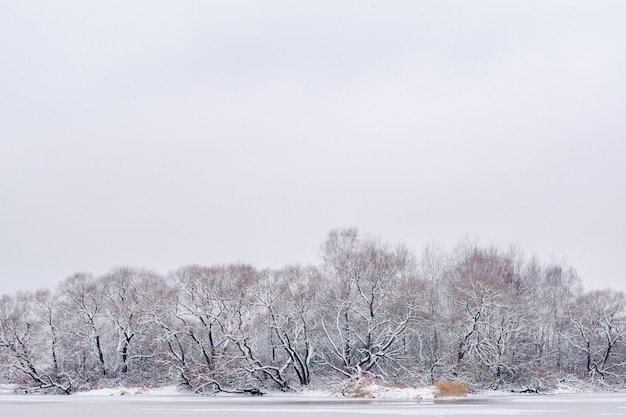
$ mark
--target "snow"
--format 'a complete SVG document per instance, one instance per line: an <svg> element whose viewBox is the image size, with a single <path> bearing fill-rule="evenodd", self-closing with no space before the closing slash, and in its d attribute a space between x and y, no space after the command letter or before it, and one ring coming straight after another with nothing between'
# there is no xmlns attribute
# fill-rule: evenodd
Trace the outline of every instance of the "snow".
<svg viewBox="0 0 626 417"><path fill-rule="evenodd" d="M404 401L427 400L435 400L434 387L410 388L390 387L374 384L369 384L363 391L361 397L345 397L344 400L351 398L360 399L371 399ZM167 386L159 388L123 387L96 389L72 394L73 397L81 397L85 398L100 397L127 396L167 396L165 397L186 396L201 398L184 391L182 391L175 386ZM333 393L332 391L316 390L304 390L302 391L285 393L280 391L268 391L261 397L255 397L259 400L266 399L272 400L281 399L287 400L290 399L305 399L311 401L325 401L332 398L338 398L338 394ZM213 396L221 399L228 398L253 398L239 395L229 394L218 394ZM6 393L12 392L12 388L6 388Z"/></svg>
<svg viewBox="0 0 626 417"><path fill-rule="evenodd" d="M88 415L92 417L132 417L136 416L149 417L165 416L182 417L194 415L236 417L250 416L261 417L294 417L419 416L549 416L588 417L604 415L623 415L626 410L626 395L618 393L579 393L538 395L534 394L514 394L497 391L490 391L461 398L436 398L434 386L416 387L398 387L383 383L370 382L358 388L359 397L345 397L335 390L306 390L288 393L272 391L261 397L222 395L204 397L194 395L175 386L168 386L160 388L127 387L105 388L78 393L70 396L48 395L21 395L13 393L16 387L11 385L0 385L0 416L41 417L75 417Z"/></svg>
<svg viewBox="0 0 626 417"><path fill-rule="evenodd" d="M240 417L254 415L258 417L280 417L307 416L316 417L339 416L471 416L554 416L563 415L579 417L587 417L603 415L622 415L626 404L624 396L616 394L557 396L505 396L492 400L468 399L445 403L412 401L399 401L328 398L300 398L293 396L266 398L205 397L183 396L176 392L174 396L162 395L101 395L112 391L99 390L83 396L33 396L5 395L0 398L0 415L27 417L71 417L88 415L92 417L116 416L121 417L141 416L145 417L158 416L180 417L194 415Z"/></svg>
<svg viewBox="0 0 626 417"><path fill-rule="evenodd" d="M18 387L16 385L10 384L0 384L0 395L9 394L13 394Z"/></svg>
<svg viewBox="0 0 626 417"><path fill-rule="evenodd" d="M181 417L194 415L240 417L253 415L257 417L268 417L389 416L549 416L588 417L604 415L623 415L626 408L626 396L617 393L567 394L547 395L513 394L494 396L471 396L467 398L441 401L428 396L431 391L414 388L397 390L386 387L372 387L372 394L384 396L373 399L330 397L328 392L317 393L287 394L272 393L262 397L201 397L190 395L171 387L156 390L139 388L102 389L71 396L37 395L10 395L5 392L12 387L0 387L5 394L0 395L0 416L38 417L75 417L88 415L92 417L129 417L133 416L152 417L160 416ZM421 396L420 400L405 400L406 396Z"/></svg>
<svg viewBox="0 0 626 417"><path fill-rule="evenodd" d="M420 388L408 387L402 387L386 386L372 383L364 387L360 388L360 393L362 397L367 398L391 400L433 400L435 397L435 391L434 387L424 387Z"/></svg>
<svg viewBox="0 0 626 417"><path fill-rule="evenodd" d="M149 388L151 389L136 387L127 387L105 388L74 393L73 396L82 397L114 396L135 395L160 396L168 396L185 395L175 386L166 386L159 388Z"/></svg>

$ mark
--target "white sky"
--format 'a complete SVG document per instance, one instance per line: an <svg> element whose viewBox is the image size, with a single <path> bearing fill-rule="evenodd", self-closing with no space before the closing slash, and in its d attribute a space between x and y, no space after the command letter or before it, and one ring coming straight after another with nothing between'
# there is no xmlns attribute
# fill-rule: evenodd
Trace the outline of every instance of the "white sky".
<svg viewBox="0 0 626 417"><path fill-rule="evenodd" d="M588 288L613 287L626 290L623 256L626 250L626 2L622 1L227 1L0 1L0 293L53 286L77 270L101 274L118 265L145 266L163 273L190 263L250 262L259 267L318 262L318 248L331 228L355 225L365 232L391 240L403 240L418 253L431 240L451 247L465 235L505 246L512 242L544 260L564 261L578 270Z"/></svg>

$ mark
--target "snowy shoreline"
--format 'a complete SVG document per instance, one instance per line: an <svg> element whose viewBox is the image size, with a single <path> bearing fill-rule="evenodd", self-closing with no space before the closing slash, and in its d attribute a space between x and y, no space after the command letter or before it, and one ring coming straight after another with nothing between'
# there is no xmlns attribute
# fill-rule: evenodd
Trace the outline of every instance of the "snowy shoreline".
<svg viewBox="0 0 626 417"><path fill-rule="evenodd" d="M319 417L340 415L349 416L365 415L385 417L428 416L433 417L471 415L513 416L532 415L540 416L565 415L572 417L590 417L612 415L622 415L626 405L626 396L617 392L573 393L558 393L554 395L516 394L499 391L490 391L469 395L463 398L408 399L343 397L329 391L309 391L289 393L273 391L263 396L218 395L210 396L199 396L170 387L156 389L128 388L101 389L70 395L32 395L0 394L0 414L10 416L34 417L44 415L50 417L111 417L135 417L139 415L147 417L187 417L191 415L246 417L253 415L261 417L292 417L296 415Z"/></svg>
<svg viewBox="0 0 626 417"><path fill-rule="evenodd" d="M75 392L68 396L63 397L90 398L121 397L164 397L195 398L208 398L227 399L231 398L246 399L304 399L312 401L338 400L343 401L353 400L358 401L376 400L381 401L453 401L479 399L488 399L506 396L525 397L541 395L554 396L573 394L598 394L612 392L625 392L618 390L603 390L575 387L561 387L550 392L526 393L519 391L508 391L486 390L458 396L437 396L435 386L412 387L388 387L372 384L360 395L344 395L337 389L309 389L287 392L276 390L264 391L262 396L251 396L238 394L220 393L209 395L198 395L174 385L170 385L157 388L127 387L102 388ZM31 397L49 397L57 395L32 393L19 393L20 387L12 384L0 384L0 396Z"/></svg>

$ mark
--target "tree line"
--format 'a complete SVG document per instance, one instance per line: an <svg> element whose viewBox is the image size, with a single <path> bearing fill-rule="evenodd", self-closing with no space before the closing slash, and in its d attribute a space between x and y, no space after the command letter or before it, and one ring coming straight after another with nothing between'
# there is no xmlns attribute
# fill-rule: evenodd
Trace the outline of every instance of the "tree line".
<svg viewBox="0 0 626 417"><path fill-rule="evenodd" d="M626 377L626 297L616 290L585 291L575 270L555 263L545 264L514 247L502 248L464 241L451 251L431 244L417 256L404 245L389 243L350 228L331 231L320 248L320 264L259 270L248 264L186 265L164 276L143 268L118 267L101 276L77 272L54 288L0 297L0 382L13 384L26 392L43 391L67 393L104 386L123 385L157 386L176 383L198 393L259 393L265 389L291 390L310 385L367 377L379 377L389 381L426 384L445 378L461 380L479 388L506 389L548 389L568 381L583 381L609 386L623 384Z"/></svg>

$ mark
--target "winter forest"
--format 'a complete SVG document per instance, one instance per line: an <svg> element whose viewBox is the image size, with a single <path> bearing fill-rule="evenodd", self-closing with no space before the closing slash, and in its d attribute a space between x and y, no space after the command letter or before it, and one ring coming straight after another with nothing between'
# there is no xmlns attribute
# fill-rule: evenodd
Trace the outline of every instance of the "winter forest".
<svg viewBox="0 0 626 417"><path fill-rule="evenodd" d="M545 264L514 247L500 248L462 240L452 251L431 244L418 255L401 244L392 244L349 228L331 231L320 248L319 264L260 270L248 264L188 265L162 276L147 269L120 266L101 276L79 272L65 279L55 288L0 297L0 383L14 384L23 392L67 393L101 387L126 385L143 386L180 385L200 394L221 392L258 393L275 388L286 391L363 378L379 378L396 383L428 384L444 378L463 381L478 389L550 389L567 380L603 386L623 385L626 374L626 297L615 290L585 291L574 270L556 263Z"/></svg>

